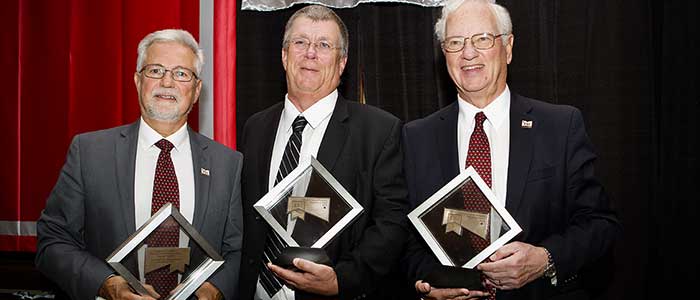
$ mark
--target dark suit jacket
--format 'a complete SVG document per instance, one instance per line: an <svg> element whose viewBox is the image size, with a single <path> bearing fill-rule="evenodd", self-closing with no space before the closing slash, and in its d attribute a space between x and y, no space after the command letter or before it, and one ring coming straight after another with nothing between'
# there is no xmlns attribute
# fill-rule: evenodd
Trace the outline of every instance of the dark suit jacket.
<svg viewBox="0 0 700 300"><path fill-rule="evenodd" d="M396 268L407 231L407 196L402 171L402 158L400 138L401 122L395 117L372 106L347 101L339 97L320 146L317 158L364 208L364 213L336 239L325 248L334 264L339 286L340 299L372 298L376 295L389 292L382 287ZM244 236L240 286L242 299L252 299L255 291L265 240L269 227L253 208L253 204L267 193L271 156L278 124L283 108L283 103L279 103L252 116L247 120L242 137L241 149L245 157L243 182L245 231Z"/></svg>
<svg viewBox="0 0 700 300"><path fill-rule="evenodd" d="M103 281L115 271L104 261L122 242L135 232L134 199L134 177L139 121L129 125L77 135L72 141L66 160L56 184L47 201L47 205L37 223L38 241L36 259L36 264L39 270L54 281L73 299L94 299ZM207 280L222 291L226 299L237 299L237 285L242 233L242 222L240 196L240 176L242 168L242 155L188 128L194 169L195 203L193 225L211 245L227 261ZM200 173L200 168L211 170L208 177ZM202 255L194 246L192 256ZM128 266L134 273L135 262L131 261Z"/></svg>
<svg viewBox="0 0 700 300"><path fill-rule="evenodd" d="M592 264L608 251L619 233L620 227L614 212L610 208L608 199L602 187L594 176L594 163L596 155L586 133L580 111L570 106L549 104L512 93L510 111L510 140L506 203L506 208L524 230L514 239L538 246L543 246L549 250L555 262L559 287L553 288L547 279L540 278L516 291L499 291L496 296L500 299L545 299L560 295L582 295L580 281L577 275L583 268ZM403 133L407 184L413 208L420 204L459 173L457 138L458 102L447 107L425 118L413 121L405 125ZM408 251L409 271L418 279L424 276L437 259L422 245L423 239L414 235ZM532 128L522 128L521 120L532 121Z"/></svg>

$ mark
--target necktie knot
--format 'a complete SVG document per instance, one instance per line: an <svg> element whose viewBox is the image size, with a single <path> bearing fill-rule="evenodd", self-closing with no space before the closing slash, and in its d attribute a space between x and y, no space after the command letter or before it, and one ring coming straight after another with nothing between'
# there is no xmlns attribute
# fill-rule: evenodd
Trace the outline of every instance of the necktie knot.
<svg viewBox="0 0 700 300"><path fill-rule="evenodd" d="M164 151L167 153L171 151L174 147L174 145L169 141L165 139L162 139L157 142L156 143L155 145L163 151Z"/></svg>
<svg viewBox="0 0 700 300"><path fill-rule="evenodd" d="M302 132L308 122L307 121L303 116L299 115L300 116L297 116L293 122L292 126L293 130L295 133L299 133Z"/></svg>
<svg viewBox="0 0 700 300"><path fill-rule="evenodd" d="M487 118L483 112L479 112L475 115L476 127L482 127L484 122Z"/></svg>

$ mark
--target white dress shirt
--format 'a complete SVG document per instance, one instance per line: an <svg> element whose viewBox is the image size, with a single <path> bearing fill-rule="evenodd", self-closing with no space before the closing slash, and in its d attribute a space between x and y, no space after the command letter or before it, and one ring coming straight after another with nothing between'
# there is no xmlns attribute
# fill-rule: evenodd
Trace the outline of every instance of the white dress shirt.
<svg viewBox="0 0 700 300"><path fill-rule="evenodd" d="M286 95L284 103L284 108L279 122L272 153L269 174L268 191L273 188L282 158L289 138L293 134L292 123L297 116L302 115L308 122L302 133L302 144L299 155L299 164L309 161L311 156L316 157L321 143L338 98L338 93L335 89L331 94L321 99L303 112L299 112ZM287 300L294 299L294 292L285 285L277 294L272 297L272 300L279 300L283 299ZM270 299L258 281L255 299L261 299L265 300ZM288 222L289 226L294 226L294 222Z"/></svg>
<svg viewBox="0 0 700 300"><path fill-rule="evenodd" d="M134 182L135 229L137 229L147 221L151 216L153 185L157 161L161 150L154 144L164 138L141 118L138 137ZM172 135L165 138L175 146L171 151L171 158L173 162L178 183L180 204L180 213L192 224L193 219L195 200L193 163L187 124L185 124ZM189 237L181 230L179 240L179 247L188 247ZM138 249L138 266L144 266L145 245ZM143 269L139 267L141 281L144 279Z"/></svg>
<svg viewBox="0 0 700 300"><path fill-rule="evenodd" d="M488 139L491 155L492 179L492 190L496 196L496 199L503 208L505 206L507 187L507 175L509 154L510 114L510 92L507 85L505 90L491 103L482 109L478 108L460 97L458 97L459 109L457 134L459 162L459 170L466 170L466 161L468 150L470 137L475 127L475 115L479 112L483 111L487 118L484 122L483 127ZM502 220L493 209L490 217L492 221L490 230L491 234L491 241L493 241L499 236Z"/></svg>

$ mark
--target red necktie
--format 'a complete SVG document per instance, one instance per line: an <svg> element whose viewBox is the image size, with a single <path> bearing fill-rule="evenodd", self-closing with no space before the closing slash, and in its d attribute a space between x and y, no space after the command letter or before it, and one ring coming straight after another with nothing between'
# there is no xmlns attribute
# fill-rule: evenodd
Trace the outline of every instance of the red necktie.
<svg viewBox="0 0 700 300"><path fill-rule="evenodd" d="M165 203L171 203L175 208L179 209L179 192L178 183L170 152L175 145L163 138L155 144L161 151L158 158L154 179L152 201L152 209L151 214L156 213ZM147 243L149 247L179 247L179 225L171 218L167 218L150 236ZM151 284L160 296L165 297L177 286L178 274L169 272L169 266L164 267L153 271L145 275L146 283Z"/></svg>
<svg viewBox="0 0 700 300"><path fill-rule="evenodd" d="M483 112L480 112L475 115L475 128L470 137L466 163L467 167L472 166L482 178L489 188L492 186L491 163L491 158L489 142L483 128L483 123L487 118ZM489 214L491 205L488 200L473 182L471 181L463 186L462 190L464 197L464 208L469 211ZM490 244L490 224L487 224L487 229L486 240L468 231L469 240L477 251L481 251ZM489 289L490 295L487 299L495 299L495 289Z"/></svg>

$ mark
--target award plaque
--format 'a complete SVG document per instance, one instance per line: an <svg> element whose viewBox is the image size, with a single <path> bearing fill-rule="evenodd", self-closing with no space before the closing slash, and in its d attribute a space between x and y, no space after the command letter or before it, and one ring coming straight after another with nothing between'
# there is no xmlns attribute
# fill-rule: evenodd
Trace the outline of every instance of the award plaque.
<svg viewBox="0 0 700 300"><path fill-rule="evenodd" d="M322 248L328 244L337 236L362 213L363 208L327 170L314 157L306 157L309 159L301 160L298 166L256 203L254 207L270 226L290 247L283 249L281 254L271 262L284 268L293 269L292 260L296 257L304 258L318 263L330 265L330 261Z"/></svg>
<svg viewBox="0 0 700 300"><path fill-rule="evenodd" d="M456 288L481 289L480 272L474 268L507 242L521 232L521 228L495 196L492 191L471 165L407 215L409 219L443 266L431 273L424 280L433 286L444 288ZM483 203L478 208L472 207L474 202Z"/></svg>
<svg viewBox="0 0 700 300"><path fill-rule="evenodd" d="M161 295L161 299L176 300L186 299L196 291L205 280L223 264L224 260L180 213L172 204L167 203L147 220L140 228L117 248L107 259L108 264L121 276L125 279L136 292L141 295L150 295L140 278L154 271L174 273L178 273L182 279L175 289L171 291L169 295ZM190 244L195 249L175 247L150 247L146 244L156 230L167 226L176 228L177 234L184 232L190 239ZM132 273L127 266L129 260L133 260L140 256L143 262L137 264L139 269L137 274ZM190 252L202 253L204 258L198 257L197 263L189 260L194 257ZM187 265L199 265L191 271L185 272Z"/></svg>

